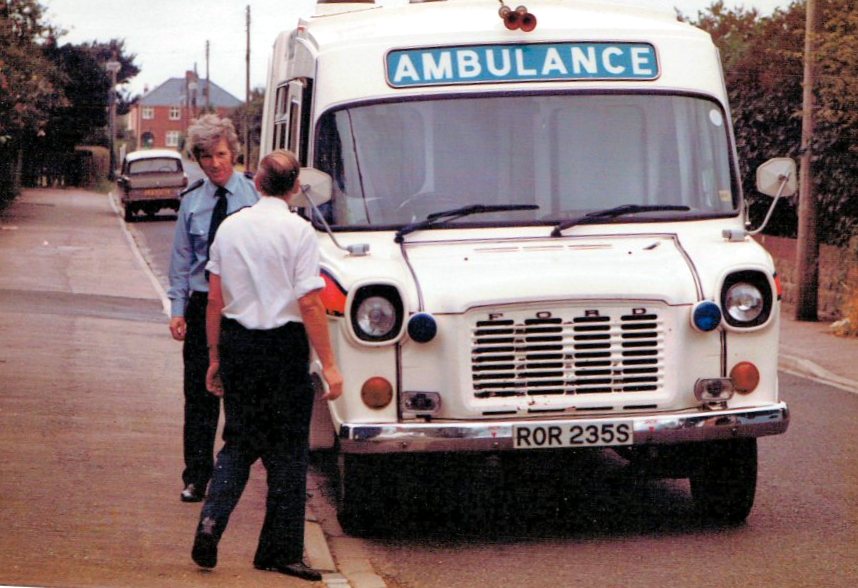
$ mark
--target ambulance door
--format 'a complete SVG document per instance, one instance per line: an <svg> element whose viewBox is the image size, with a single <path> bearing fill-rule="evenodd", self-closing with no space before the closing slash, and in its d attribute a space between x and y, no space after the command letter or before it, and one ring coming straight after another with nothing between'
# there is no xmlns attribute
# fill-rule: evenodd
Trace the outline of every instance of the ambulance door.
<svg viewBox="0 0 858 588"><path fill-rule="evenodd" d="M296 154L302 165L307 165L310 107L309 109L310 84L308 80L293 80L278 87L276 93L275 116L272 149L288 149Z"/></svg>

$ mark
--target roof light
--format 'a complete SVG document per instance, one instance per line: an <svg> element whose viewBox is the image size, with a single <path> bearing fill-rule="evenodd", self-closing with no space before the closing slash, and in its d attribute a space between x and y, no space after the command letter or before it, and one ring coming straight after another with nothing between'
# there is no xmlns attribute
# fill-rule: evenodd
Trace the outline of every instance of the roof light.
<svg viewBox="0 0 858 588"><path fill-rule="evenodd" d="M529 32L535 30L537 23L537 19L533 14L529 13L527 8L522 5L518 6L515 10L504 4L503 0L499 0L501 4L499 11L499 15L502 19L506 28L510 30L520 29L524 32Z"/></svg>

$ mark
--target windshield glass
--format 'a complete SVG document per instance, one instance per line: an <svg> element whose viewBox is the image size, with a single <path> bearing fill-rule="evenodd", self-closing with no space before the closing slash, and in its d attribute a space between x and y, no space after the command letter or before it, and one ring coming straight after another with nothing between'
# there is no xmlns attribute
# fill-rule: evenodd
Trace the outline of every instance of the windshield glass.
<svg viewBox="0 0 858 588"><path fill-rule="evenodd" d="M128 174L161 173L177 173L182 172L181 163L178 159L170 158L145 158L130 162L128 169Z"/></svg>
<svg viewBox="0 0 858 588"><path fill-rule="evenodd" d="M333 197L328 214L334 227L394 227L425 219L429 214L469 205L536 204L539 209L507 211L465 217L451 221L458 224L553 223L601 209L630 204L688 206L689 212L659 213L661 218L695 214L725 214L735 210L738 198L731 179L728 136L723 113L715 103L696 97L660 95L572 95L461 97L357 106L327 113L320 122L316 165L333 177Z"/></svg>

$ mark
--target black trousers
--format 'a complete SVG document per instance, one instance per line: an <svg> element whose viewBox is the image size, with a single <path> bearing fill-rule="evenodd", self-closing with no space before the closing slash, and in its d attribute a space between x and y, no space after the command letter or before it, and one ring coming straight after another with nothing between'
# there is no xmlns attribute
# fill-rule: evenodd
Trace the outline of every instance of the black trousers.
<svg viewBox="0 0 858 588"><path fill-rule="evenodd" d="M214 460L214 448L220 411L220 399L206 390L205 377L209 362L205 326L205 316L207 301L207 293L193 292L189 300L185 315L187 326L187 332L183 347L184 373L184 432L183 436L185 468L182 475L184 485L193 484L204 491L212 475Z"/></svg>
<svg viewBox="0 0 858 588"><path fill-rule="evenodd" d="M225 390L224 401L225 414L224 445L219 453L209 493L201 513L201 526L212 529L219 540L247 482L252 464L259 458L266 469L268 488L265 517L255 557L256 564L280 563L285 564L297 562L303 558L309 427L313 402L313 390L309 374L309 344L302 323L291 323L274 330L248 330L235 321L223 319L220 344L221 375Z"/></svg>

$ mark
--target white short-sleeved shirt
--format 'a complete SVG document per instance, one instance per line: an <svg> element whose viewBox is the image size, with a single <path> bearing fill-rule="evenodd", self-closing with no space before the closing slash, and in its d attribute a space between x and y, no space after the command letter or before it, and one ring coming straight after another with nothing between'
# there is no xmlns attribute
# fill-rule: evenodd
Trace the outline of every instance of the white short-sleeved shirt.
<svg viewBox="0 0 858 588"><path fill-rule="evenodd" d="M298 300L307 294L324 287L324 282L320 275L319 250L315 232L309 222L292 212L282 198L262 197L259 202L230 216L220 225L210 252L210 259L206 267L209 272L220 276L224 301L223 316L236 320L247 329L273 329L290 322L302 322Z"/></svg>

